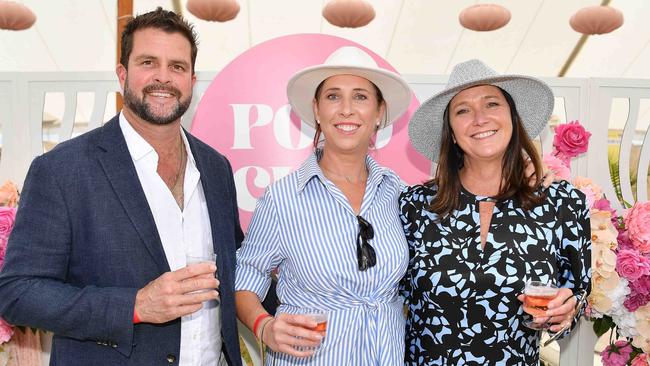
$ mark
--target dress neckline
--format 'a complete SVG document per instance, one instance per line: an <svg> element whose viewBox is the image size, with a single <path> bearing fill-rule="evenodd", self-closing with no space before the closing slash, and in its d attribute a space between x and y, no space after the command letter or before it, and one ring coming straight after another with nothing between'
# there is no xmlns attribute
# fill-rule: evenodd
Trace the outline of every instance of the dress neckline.
<svg viewBox="0 0 650 366"><path fill-rule="evenodd" d="M473 193L468 190L461 184L461 193L463 194L472 200L476 201L495 202L499 202L495 198L491 196L487 196L477 195Z"/></svg>

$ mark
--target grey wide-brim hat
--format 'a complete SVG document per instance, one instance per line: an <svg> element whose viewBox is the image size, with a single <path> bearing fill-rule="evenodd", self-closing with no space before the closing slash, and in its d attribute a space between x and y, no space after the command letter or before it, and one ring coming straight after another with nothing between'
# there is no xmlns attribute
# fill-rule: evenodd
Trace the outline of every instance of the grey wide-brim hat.
<svg viewBox="0 0 650 366"><path fill-rule="evenodd" d="M532 140L540 134L547 123L552 113L554 105L554 96L549 86L541 80L531 77L519 75L500 75L479 60L469 60L455 66L450 76L446 88L421 104L411 117L409 124L409 136L411 143L415 149L431 161L435 162L439 159L444 112L452 98L463 90L474 86L485 85L491 85L499 87L509 93L513 99L524 128Z"/></svg>
<svg viewBox="0 0 650 366"><path fill-rule="evenodd" d="M315 117L313 111L313 102L316 90L319 84L331 76L347 74L362 77L373 83L381 92L385 101L387 114L386 123L379 126L381 128L388 126L401 116L408 108L411 102L412 94L410 87L398 74L378 66L374 59L364 51L356 47L346 46L338 49L331 54L323 64L309 67L299 71L290 78L287 87L287 96L292 109L304 122L315 127Z"/></svg>

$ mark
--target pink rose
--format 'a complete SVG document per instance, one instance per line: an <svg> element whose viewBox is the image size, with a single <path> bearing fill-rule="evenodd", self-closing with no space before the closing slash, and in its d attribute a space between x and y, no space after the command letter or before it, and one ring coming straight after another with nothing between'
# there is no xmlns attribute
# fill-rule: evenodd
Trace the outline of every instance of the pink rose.
<svg viewBox="0 0 650 366"><path fill-rule="evenodd" d="M555 129L555 135L553 143L555 150L560 157L569 159L587 151L589 139L591 135L578 121L573 121L569 123L557 125Z"/></svg>
<svg viewBox="0 0 650 366"><path fill-rule="evenodd" d="M626 249L636 250L633 245L630 239L626 230L622 229L619 232L617 239L618 244L618 248L619 250Z"/></svg>
<svg viewBox="0 0 650 366"><path fill-rule="evenodd" d="M8 238L10 233L13 228L16 213L16 209L11 207L0 207L0 237Z"/></svg>
<svg viewBox="0 0 650 366"><path fill-rule="evenodd" d="M629 342L620 340L615 343L616 344L611 344L605 348L601 354L601 359L604 366L625 366L627 363L633 350Z"/></svg>
<svg viewBox="0 0 650 366"><path fill-rule="evenodd" d="M637 294L632 296L628 296L625 300L623 304L625 307L629 312L633 312L635 311L642 306L644 306L649 302L650 298L650 296L646 294Z"/></svg>
<svg viewBox="0 0 650 366"><path fill-rule="evenodd" d="M0 269L2 269L6 253L7 239L8 238L0 237Z"/></svg>
<svg viewBox="0 0 650 366"><path fill-rule="evenodd" d="M543 158L543 162L549 170L553 171L555 175L555 180L570 180L570 170L564 162L560 159L550 154L544 154Z"/></svg>
<svg viewBox="0 0 650 366"><path fill-rule="evenodd" d="M630 366L650 366L648 362L648 355L644 353L640 353L642 354L639 354L631 361Z"/></svg>
<svg viewBox="0 0 650 366"><path fill-rule="evenodd" d="M573 180L572 184L586 195L587 202L587 206L591 209L595 201L600 200L603 196L602 189L589 178L582 177L578 176Z"/></svg>
<svg viewBox="0 0 650 366"><path fill-rule="evenodd" d="M592 207L601 211L607 211L611 213L611 220L615 227L617 226L618 218L617 220L616 210L611 207L611 204L609 200L605 198L601 198L599 199L594 201L593 205Z"/></svg>
<svg viewBox="0 0 650 366"><path fill-rule="evenodd" d="M644 275L640 277L635 281L629 282L628 287L630 288L631 294L629 295L642 294L650 294L650 275Z"/></svg>
<svg viewBox="0 0 650 366"><path fill-rule="evenodd" d="M631 281L635 281L640 277L649 273L650 273L650 261L633 250L620 250L617 255L616 269L619 275Z"/></svg>
<svg viewBox="0 0 650 366"><path fill-rule="evenodd" d="M625 221L626 227L628 230L628 234L633 246L642 253L650 253L650 202L637 202L628 212Z"/></svg>
<svg viewBox="0 0 650 366"><path fill-rule="evenodd" d="M0 319L0 344L4 343L10 340L13 335L14 331L13 327L1 318Z"/></svg>

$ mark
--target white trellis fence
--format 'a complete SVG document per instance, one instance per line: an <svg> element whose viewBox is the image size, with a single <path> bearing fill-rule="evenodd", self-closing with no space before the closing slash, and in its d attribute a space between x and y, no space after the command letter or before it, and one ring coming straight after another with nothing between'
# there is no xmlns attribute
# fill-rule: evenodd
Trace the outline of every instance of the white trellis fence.
<svg viewBox="0 0 650 366"><path fill-rule="evenodd" d="M66 140L77 134L99 126L115 113L114 94L120 90L114 72L62 73L0 73L0 134L1 138L0 183L9 178L21 186L32 158L44 152L44 147ZM619 170L623 200L631 202L648 199L648 168L650 160L650 145L647 141L647 127L649 116L643 115L650 107L650 83L646 80L612 79L574 79L554 78L545 80L552 86L556 96L556 115L560 121L579 120L592 134L589 152L573 161L572 172L577 175L590 177L600 186L616 208L621 208L621 203L617 200L608 161L608 146L620 143ZM569 338L560 342L560 365L588 366L593 364L595 338L590 323L583 322ZM411 75L406 77L421 102L444 87L446 76ZM197 104L215 74L211 73L198 73L193 102L182 122L188 128ZM44 113L51 106L61 111L58 121L52 124L44 123ZM548 128L541 136L542 150L549 150L553 139ZM255 347L255 341L244 327L239 328L248 346ZM610 129L613 125L623 131L620 140L610 138ZM636 170L636 192L632 191L630 172ZM629 164L631 155L638 156L638 166ZM251 352L255 362L260 362L255 352Z"/></svg>

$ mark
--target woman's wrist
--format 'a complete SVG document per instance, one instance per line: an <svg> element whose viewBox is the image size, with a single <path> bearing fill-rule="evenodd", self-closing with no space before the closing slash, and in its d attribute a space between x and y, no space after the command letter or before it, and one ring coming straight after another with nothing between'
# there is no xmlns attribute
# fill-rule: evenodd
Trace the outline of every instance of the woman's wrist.
<svg viewBox="0 0 650 366"><path fill-rule="evenodd" d="M269 330L265 331L267 327L268 324L272 322L275 318L271 316L266 319L263 320L263 322L260 327L260 334L259 338L261 343L269 345L267 344L269 343L264 340L264 335L269 333Z"/></svg>
<svg viewBox="0 0 650 366"><path fill-rule="evenodd" d="M261 323L267 318L272 317L270 314L263 312L257 316L253 324L253 329L252 327L253 334L261 340L261 336L257 335L260 328Z"/></svg>

